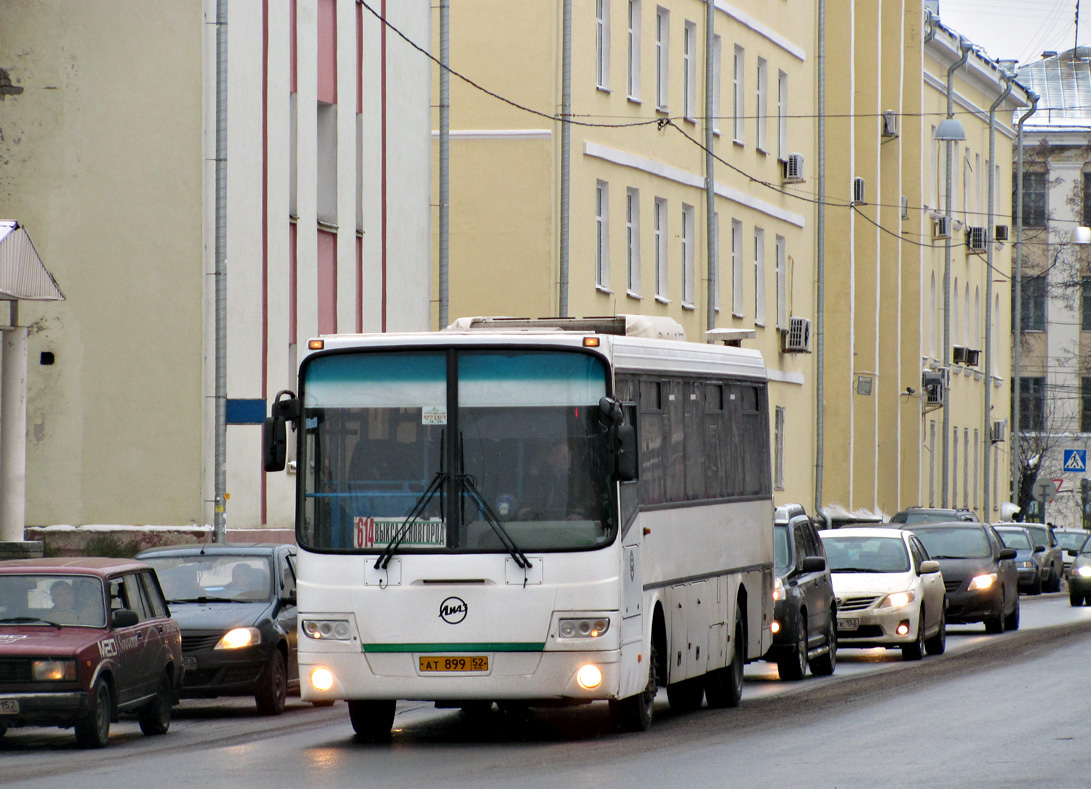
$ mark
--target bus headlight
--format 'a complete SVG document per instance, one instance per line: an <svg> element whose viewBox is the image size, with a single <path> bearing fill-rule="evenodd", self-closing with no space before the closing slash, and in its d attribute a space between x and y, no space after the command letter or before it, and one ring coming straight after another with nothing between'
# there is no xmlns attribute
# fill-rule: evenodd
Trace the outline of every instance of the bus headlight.
<svg viewBox="0 0 1091 789"><path fill-rule="evenodd" d="M316 639L349 640L351 632L348 620L318 620L304 619L302 625L302 629L305 635L311 638Z"/></svg>
<svg viewBox="0 0 1091 789"><path fill-rule="evenodd" d="M313 688L319 691L327 691L331 689L334 683L334 678L332 672L328 669L324 667L317 667L310 673L310 681Z"/></svg>
<svg viewBox="0 0 1091 789"><path fill-rule="evenodd" d="M608 631L610 624L609 618L600 617L598 618L560 619L558 625L558 633L560 638L598 638Z"/></svg>
<svg viewBox="0 0 1091 789"><path fill-rule="evenodd" d="M576 676L578 684L585 690L592 690L600 686L603 678L601 670L596 666L592 664L586 664L579 669Z"/></svg>
<svg viewBox="0 0 1091 789"><path fill-rule="evenodd" d="M215 650L236 649L253 646L261 643L261 632L255 627L239 627L228 631L219 641L214 648Z"/></svg>

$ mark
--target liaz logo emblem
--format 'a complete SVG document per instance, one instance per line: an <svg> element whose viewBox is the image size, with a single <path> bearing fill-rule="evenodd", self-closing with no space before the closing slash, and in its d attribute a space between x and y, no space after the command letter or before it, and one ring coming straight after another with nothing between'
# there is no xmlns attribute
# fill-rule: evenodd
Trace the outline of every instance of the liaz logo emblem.
<svg viewBox="0 0 1091 789"><path fill-rule="evenodd" d="M466 618L468 611L468 607L465 601L458 597L448 597L441 603L439 615L443 620L449 624L459 624Z"/></svg>

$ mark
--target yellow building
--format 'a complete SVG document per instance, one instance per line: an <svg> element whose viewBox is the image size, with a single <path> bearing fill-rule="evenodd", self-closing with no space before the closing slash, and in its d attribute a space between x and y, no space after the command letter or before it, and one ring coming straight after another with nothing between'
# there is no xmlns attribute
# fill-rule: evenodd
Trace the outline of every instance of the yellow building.
<svg viewBox="0 0 1091 789"><path fill-rule="evenodd" d="M822 502L889 515L911 505L965 507L990 520L1000 519L1000 503L1009 500L1010 462L1005 428L1010 408L1010 205L1013 138L1012 111L1027 104L1026 92L1016 83L1005 97L1006 72L926 11L920 1L840 0L826 3L825 133L827 186L824 231L823 395L825 429L821 435ZM951 83L951 116L961 124L964 140L937 140L937 128L948 115L948 79ZM996 118L990 138L990 109Z"/></svg>
<svg viewBox="0 0 1091 789"><path fill-rule="evenodd" d="M675 318L693 341L705 341L709 328L736 330L744 345L762 350L769 369L775 492L778 502L814 502L815 359L810 329L815 313L815 14L814 5L754 0L714 2L711 47L707 46L707 5L699 0L575 0L571 4L570 117L567 170L560 116L565 106L564 17L562 0L534 4L473 0L452 6L450 16L450 183L449 292L439 292L439 315L585 316L636 313ZM706 135L711 116L713 209L708 209Z"/></svg>

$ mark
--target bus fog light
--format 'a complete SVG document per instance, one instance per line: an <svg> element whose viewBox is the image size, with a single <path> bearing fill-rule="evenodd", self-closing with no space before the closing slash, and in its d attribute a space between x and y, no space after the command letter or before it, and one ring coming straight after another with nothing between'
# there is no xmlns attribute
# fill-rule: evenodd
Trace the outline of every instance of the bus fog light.
<svg viewBox="0 0 1091 789"><path fill-rule="evenodd" d="M770 624L770 630L773 635L775 635L780 632L781 626L779 622L775 620Z"/></svg>
<svg viewBox="0 0 1091 789"><path fill-rule="evenodd" d="M580 686L587 690L592 690L600 686L602 682L602 672L598 667L592 664L588 664L581 667L577 673L577 681Z"/></svg>
<svg viewBox="0 0 1091 789"><path fill-rule="evenodd" d="M333 687L334 679L331 671L324 667L318 667L313 669L310 675L310 681L313 688L320 691L326 691Z"/></svg>

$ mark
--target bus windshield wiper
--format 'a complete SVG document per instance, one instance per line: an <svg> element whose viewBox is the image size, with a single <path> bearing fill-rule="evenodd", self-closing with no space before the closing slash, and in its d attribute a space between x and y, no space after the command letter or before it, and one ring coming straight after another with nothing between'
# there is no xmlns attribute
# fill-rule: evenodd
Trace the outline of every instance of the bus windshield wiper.
<svg viewBox="0 0 1091 789"><path fill-rule="evenodd" d="M466 491L483 516L514 560L521 569L528 570L532 566L529 560L519 548L503 526L491 507L484 499L477 488L472 476L467 474L458 475L459 486Z"/></svg>
<svg viewBox="0 0 1091 789"><path fill-rule="evenodd" d="M404 539L415 520L424 512L433 496L440 492L449 475L443 471L437 471L426 490L418 498L410 512L400 526L392 539L380 553L374 565L375 570L386 569L392 557Z"/></svg>

